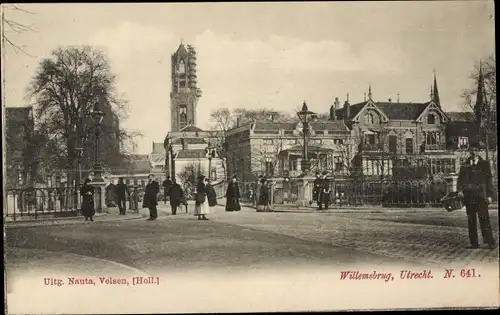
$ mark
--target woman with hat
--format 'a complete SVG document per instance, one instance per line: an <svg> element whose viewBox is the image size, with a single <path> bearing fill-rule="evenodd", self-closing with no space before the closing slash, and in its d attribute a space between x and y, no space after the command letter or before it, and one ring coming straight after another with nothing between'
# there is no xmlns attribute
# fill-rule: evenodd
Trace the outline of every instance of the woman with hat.
<svg viewBox="0 0 500 315"><path fill-rule="evenodd" d="M200 175L198 179L198 182L196 188L195 211L195 215L198 216L198 220L208 220L205 215L209 214L209 207L207 199L207 193L206 186L204 182L204 180L205 176L201 175Z"/></svg>
<svg viewBox="0 0 500 315"><path fill-rule="evenodd" d="M241 207L239 201L240 197L240 193L238 185L236 176L233 176L231 182L228 184L226 194L226 206L225 210L228 211L237 211L241 210Z"/></svg>
<svg viewBox="0 0 500 315"><path fill-rule="evenodd" d="M260 182L261 182L260 192L259 199L257 206L257 209L261 211L268 211L269 209L270 200L269 195L270 195L268 183L266 178L262 178Z"/></svg>
<svg viewBox="0 0 500 315"><path fill-rule="evenodd" d="M82 197L82 200L81 209L86 221L88 220L93 221L93 216L95 215L94 198L94 192L95 188L94 187L90 185L91 180L88 178L86 179L85 179L84 183L80 189L80 193Z"/></svg>

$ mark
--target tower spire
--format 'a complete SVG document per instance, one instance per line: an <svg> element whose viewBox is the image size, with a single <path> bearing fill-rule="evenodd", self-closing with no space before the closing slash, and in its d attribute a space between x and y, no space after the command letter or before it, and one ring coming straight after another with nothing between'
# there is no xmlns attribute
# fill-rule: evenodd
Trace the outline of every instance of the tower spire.
<svg viewBox="0 0 500 315"><path fill-rule="evenodd" d="M474 107L474 112L476 117L476 121L480 127L480 125L482 121L483 115L487 101L485 91L484 81L484 77L482 71L482 63L480 59L477 91L476 96L476 103Z"/></svg>
<svg viewBox="0 0 500 315"><path fill-rule="evenodd" d="M397 103L401 102L400 101L400 94L398 91L397 96Z"/></svg>
<svg viewBox="0 0 500 315"><path fill-rule="evenodd" d="M371 84L369 84L369 88L368 95L369 100L372 100L372 93Z"/></svg>
<svg viewBox="0 0 500 315"><path fill-rule="evenodd" d="M433 85L434 83L433 90L433 94L432 101L439 107L441 107L439 94L436 75L436 71L434 68L434 80Z"/></svg>

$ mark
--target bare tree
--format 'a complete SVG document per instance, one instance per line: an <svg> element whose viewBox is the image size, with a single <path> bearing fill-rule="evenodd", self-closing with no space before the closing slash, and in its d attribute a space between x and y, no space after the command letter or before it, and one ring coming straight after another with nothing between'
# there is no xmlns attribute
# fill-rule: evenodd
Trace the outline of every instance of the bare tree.
<svg viewBox="0 0 500 315"><path fill-rule="evenodd" d="M199 176L205 173L205 170L201 162L193 162L184 166L181 172L176 175L183 188L187 196L191 196L195 191L196 186Z"/></svg>
<svg viewBox="0 0 500 315"><path fill-rule="evenodd" d="M24 46L15 43L8 34L9 33L23 34L29 32L33 32L37 31L31 25L27 25L19 22L12 18L6 16L5 12L19 12L24 14L33 15L34 13L27 10L23 8L16 4L2 4L2 49L5 49L6 46L10 46L16 53L23 53L29 56L34 57L26 51Z"/></svg>
<svg viewBox="0 0 500 315"><path fill-rule="evenodd" d="M47 158L53 157L47 161L49 167L57 167L75 170L77 160L90 166L93 162L95 137L95 126L91 119L91 113L96 103L100 103L101 109L105 114L102 124L101 151L101 158L104 165L113 168L119 168L126 159L120 148L120 144L136 136L120 128L119 120L127 115L127 102L116 95L115 86L115 76L111 71L105 55L101 52L89 46L60 48L53 51L51 56L42 60L28 88L27 97L34 102L34 115L37 126L45 135L46 143L42 143L41 147ZM79 157L77 148L83 148L84 157ZM69 171L68 180L73 180L74 174Z"/></svg>
<svg viewBox="0 0 500 315"><path fill-rule="evenodd" d="M252 147L250 153L251 159L250 163L258 169L259 174L252 174L254 175L277 176L276 172L279 164L280 158L280 154L283 150L285 145L285 141L281 136L277 138L261 139L261 145Z"/></svg>
<svg viewBox="0 0 500 315"><path fill-rule="evenodd" d="M497 135L496 82L496 63L495 56L491 55L481 61L477 62L470 76L472 83L470 88L464 89L462 96L463 101L462 105L464 109L472 113L473 120L480 133L481 141L484 141L486 148L486 156L488 160L490 156L489 148L491 142L497 144ZM478 86L480 89L478 92Z"/></svg>

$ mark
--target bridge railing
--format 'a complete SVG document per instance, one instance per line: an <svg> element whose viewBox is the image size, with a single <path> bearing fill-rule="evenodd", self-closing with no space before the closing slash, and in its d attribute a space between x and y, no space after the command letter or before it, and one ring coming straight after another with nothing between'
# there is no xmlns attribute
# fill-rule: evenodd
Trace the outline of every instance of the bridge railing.
<svg viewBox="0 0 500 315"><path fill-rule="evenodd" d="M73 187L66 187L62 188L36 188L14 189L8 189L6 192L6 200L4 200L4 216L7 220L11 220L15 221L21 219L31 218L36 219L48 216L58 217L69 216L76 216L80 207L80 199L79 191Z"/></svg>

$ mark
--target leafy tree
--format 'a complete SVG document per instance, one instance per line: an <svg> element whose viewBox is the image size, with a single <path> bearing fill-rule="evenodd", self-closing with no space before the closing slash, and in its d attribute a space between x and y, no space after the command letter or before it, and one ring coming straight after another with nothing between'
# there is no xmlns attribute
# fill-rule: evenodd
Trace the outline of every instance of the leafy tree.
<svg viewBox="0 0 500 315"><path fill-rule="evenodd" d="M106 56L100 51L90 46L73 46L64 48L58 48L52 52L51 56L42 60L28 88L27 97L34 102L34 114L37 127L41 134L39 140L40 158L43 162L41 168L52 170L59 169L66 169L68 181L72 182L77 173L77 163L80 158L83 169L89 169L93 163L95 138L95 126L90 115L95 105L99 104L100 108L105 114L102 124L102 132L100 150L101 161L105 167L124 168L128 160L125 154L120 150L120 146L123 142L134 138L137 134L127 132L119 127L119 120L127 115L127 102L117 96L115 88L115 76L111 71ZM83 157L79 157L77 148L83 148Z"/></svg>

